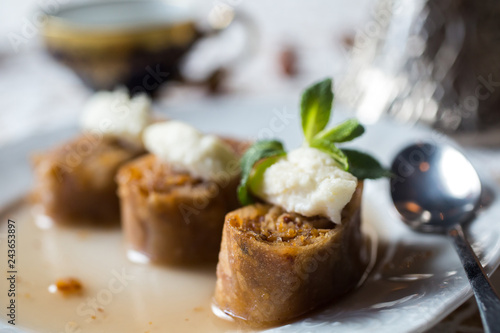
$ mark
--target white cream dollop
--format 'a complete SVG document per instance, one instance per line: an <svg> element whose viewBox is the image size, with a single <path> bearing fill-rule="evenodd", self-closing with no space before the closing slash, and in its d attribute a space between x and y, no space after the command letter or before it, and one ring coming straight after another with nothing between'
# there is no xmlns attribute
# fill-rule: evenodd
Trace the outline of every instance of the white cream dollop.
<svg viewBox="0 0 500 333"><path fill-rule="evenodd" d="M341 223L341 211L351 199L357 186L357 178L348 172L341 169L329 155L316 149L308 147L302 147L290 152L283 158L265 170L262 183L255 194L262 199L268 202L282 207L288 211L297 213L307 216L319 215L328 217L335 223Z"/></svg>
<svg viewBox="0 0 500 333"><path fill-rule="evenodd" d="M203 134L193 127L180 121L168 121L151 125L144 131L143 139L146 149L165 162L171 163L174 167L188 171L192 176L208 180L220 181L229 179L239 174L239 158L228 144L216 136Z"/></svg>
<svg viewBox="0 0 500 333"><path fill-rule="evenodd" d="M93 95L84 106L80 122L83 130L96 131L100 133L104 136L122 138L138 144L142 144L142 132L151 122L151 100L144 93L130 98L126 89L118 89L112 92L106 91L97 92Z"/></svg>

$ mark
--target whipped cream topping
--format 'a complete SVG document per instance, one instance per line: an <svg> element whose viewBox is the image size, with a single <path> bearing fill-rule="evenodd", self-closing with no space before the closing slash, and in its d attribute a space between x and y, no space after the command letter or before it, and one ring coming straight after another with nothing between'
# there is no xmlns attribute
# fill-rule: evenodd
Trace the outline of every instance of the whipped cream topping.
<svg viewBox="0 0 500 333"><path fill-rule="evenodd" d="M205 135L193 127L180 121L169 121L150 125L144 132L143 139L146 149L162 160L171 164L176 168L188 171L193 176L201 179L219 181L233 177L239 174L239 159L231 147L217 136L211 135Z"/></svg>
<svg viewBox="0 0 500 333"><path fill-rule="evenodd" d="M329 155L317 149L308 147L302 147L288 153L287 155L265 170L262 183L254 194L268 202L282 207L288 211L298 213L308 217L318 215L328 217L335 223L341 223L341 211L351 199L357 186L357 178L350 173L341 169Z"/></svg>
<svg viewBox="0 0 500 333"><path fill-rule="evenodd" d="M100 91L94 94L87 102L84 106L82 115L80 120L80 124L83 130L92 131L96 131L104 136L122 138L138 144L142 144L142 132L151 122L151 101L149 97L144 94L137 95L130 99L127 89L118 89L112 92L106 91Z"/></svg>

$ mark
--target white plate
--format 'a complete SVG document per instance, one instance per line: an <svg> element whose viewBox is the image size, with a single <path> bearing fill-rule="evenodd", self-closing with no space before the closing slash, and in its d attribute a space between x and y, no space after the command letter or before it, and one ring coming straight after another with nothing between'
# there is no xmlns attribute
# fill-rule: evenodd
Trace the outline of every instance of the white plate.
<svg viewBox="0 0 500 333"><path fill-rule="evenodd" d="M6 218L17 220L17 268L18 272L17 297L17 326L7 325L4 315L0 321L0 332L32 332L129 332L226 332L238 330L231 324L227 324L210 313L210 302L215 280L214 267L186 270L135 265L125 259L120 230L37 229L28 210L15 208L1 213L1 233L5 233ZM334 329L340 332L418 332L430 327L465 301L470 294L469 285L456 254L447 239L438 236L415 234L399 221L391 204L388 180L369 181L364 192L363 219L367 229L376 231L379 243L378 262L365 284L338 302L297 322L269 330L273 332L329 332ZM302 143L297 109L293 103L244 101L233 99L167 109L166 114L171 117L188 121L203 130L245 138L281 137L289 150ZM52 146L75 134L78 130L74 127L38 136L0 149L0 206L4 206L27 193L33 183L26 154ZM473 245L487 271L492 272L500 263L499 189L483 174L483 181L488 184L488 196L493 198L468 230ZM388 166L394 153L414 139L443 141L440 136L425 129L399 126L384 121L367 127L367 133L354 145L371 152ZM86 288L83 297L65 297L48 293L47 287L57 279L69 276L78 277ZM0 239L0 268L6 272L7 250L4 239ZM0 279L0 304L4 310L7 303L7 281ZM123 272L132 278L121 283L115 276ZM93 298L104 311L90 310ZM337 107L334 123L342 120Z"/></svg>

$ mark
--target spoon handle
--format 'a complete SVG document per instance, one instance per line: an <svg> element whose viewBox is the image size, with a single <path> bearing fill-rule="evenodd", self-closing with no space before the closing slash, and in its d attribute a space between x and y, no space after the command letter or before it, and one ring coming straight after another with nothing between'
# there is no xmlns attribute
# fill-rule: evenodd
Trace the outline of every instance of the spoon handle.
<svg viewBox="0 0 500 333"><path fill-rule="evenodd" d="M465 236L461 226L457 226L449 231L449 235L454 241L455 248L460 258L474 293L479 309L484 329L486 333L500 333L500 300L498 295L490 283L488 278Z"/></svg>

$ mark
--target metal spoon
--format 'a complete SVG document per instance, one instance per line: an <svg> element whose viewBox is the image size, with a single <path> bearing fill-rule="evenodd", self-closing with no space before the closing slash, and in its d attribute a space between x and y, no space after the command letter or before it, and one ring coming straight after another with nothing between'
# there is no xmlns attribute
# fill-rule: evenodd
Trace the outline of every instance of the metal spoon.
<svg viewBox="0 0 500 333"><path fill-rule="evenodd" d="M425 232L445 233L451 237L476 297L484 328L486 333L500 332L500 299L488 279L478 259L474 253L463 232L461 224L472 220L478 207L481 194L481 183L477 173L469 161L457 150L448 145L440 146L429 143L422 143L412 145L402 150L395 158L392 165L392 171L395 175L391 180L391 195L396 208L405 222L415 230Z"/></svg>

